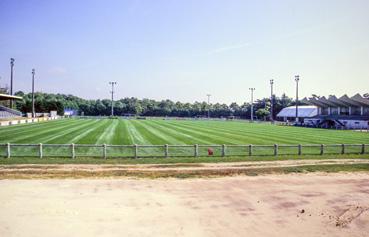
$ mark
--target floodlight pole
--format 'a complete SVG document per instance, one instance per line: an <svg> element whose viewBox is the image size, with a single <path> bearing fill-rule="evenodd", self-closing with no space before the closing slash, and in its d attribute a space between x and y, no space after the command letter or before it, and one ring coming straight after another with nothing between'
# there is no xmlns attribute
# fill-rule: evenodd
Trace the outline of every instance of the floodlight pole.
<svg viewBox="0 0 369 237"><path fill-rule="evenodd" d="M32 118L35 118L35 108L34 93L34 81L35 73L35 69L32 69Z"/></svg>
<svg viewBox="0 0 369 237"><path fill-rule="evenodd" d="M274 119L273 113L274 105L274 101L273 90L274 80L272 79L270 80L271 92L271 100L270 98L271 103L270 114L270 120L273 121Z"/></svg>
<svg viewBox="0 0 369 237"><path fill-rule="evenodd" d="M250 114L251 117L251 121L253 121L253 95L255 88L249 88L249 89L251 92L251 116Z"/></svg>
<svg viewBox="0 0 369 237"><path fill-rule="evenodd" d="M13 71L15 59L14 58L10 58L11 73L10 76L10 95L13 95ZM10 108L13 108L13 101L11 98L10 103Z"/></svg>
<svg viewBox="0 0 369 237"><path fill-rule="evenodd" d="M118 84L115 82L110 82L108 83L112 86L111 95L111 116L114 116L114 103L113 105L114 99L114 85Z"/></svg>
<svg viewBox="0 0 369 237"><path fill-rule="evenodd" d="M297 124L299 120L298 117L298 92L299 86L298 88L300 77L299 79L299 75L297 75L295 76L296 88L296 111L295 118L296 116L295 120Z"/></svg>
<svg viewBox="0 0 369 237"><path fill-rule="evenodd" d="M211 94L207 94L208 100L208 116L207 116L209 120L210 118L210 98Z"/></svg>

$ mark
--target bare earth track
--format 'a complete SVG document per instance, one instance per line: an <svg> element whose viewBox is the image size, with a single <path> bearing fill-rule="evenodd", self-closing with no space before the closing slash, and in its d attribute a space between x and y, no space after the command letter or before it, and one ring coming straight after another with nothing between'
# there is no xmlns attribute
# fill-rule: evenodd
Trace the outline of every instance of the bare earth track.
<svg viewBox="0 0 369 237"><path fill-rule="evenodd" d="M369 231L369 173L310 173L302 174L247 176L223 177L219 178L171 179L68 179L0 180L1 213L0 218L0 236L174 236L310 236L366 236Z"/></svg>
<svg viewBox="0 0 369 237"><path fill-rule="evenodd" d="M329 159L327 160L292 160L221 163L112 165L71 164L59 165L0 165L0 211L0 236L141 236L298 236L344 236L357 237L366 236L369 231L369 172L357 172L285 174L281 175L277 170L289 167L315 167L321 165L369 165L369 159ZM178 177L189 179L167 178L160 177Z"/></svg>

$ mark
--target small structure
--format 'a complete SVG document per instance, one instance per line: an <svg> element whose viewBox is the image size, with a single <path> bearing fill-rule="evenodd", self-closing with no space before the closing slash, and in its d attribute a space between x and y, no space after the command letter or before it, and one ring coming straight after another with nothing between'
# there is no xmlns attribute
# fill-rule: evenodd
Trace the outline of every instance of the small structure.
<svg viewBox="0 0 369 237"><path fill-rule="evenodd" d="M305 119L312 118L318 115L318 107L316 106L310 105L306 106L298 106L298 117L300 121L305 121ZM281 118L286 122L295 120L296 112L296 106L290 106L285 108L284 108L277 114L277 118Z"/></svg>
<svg viewBox="0 0 369 237"><path fill-rule="evenodd" d="M65 108L64 111L64 115L69 116L76 116L78 113L78 111L74 109L69 108Z"/></svg>

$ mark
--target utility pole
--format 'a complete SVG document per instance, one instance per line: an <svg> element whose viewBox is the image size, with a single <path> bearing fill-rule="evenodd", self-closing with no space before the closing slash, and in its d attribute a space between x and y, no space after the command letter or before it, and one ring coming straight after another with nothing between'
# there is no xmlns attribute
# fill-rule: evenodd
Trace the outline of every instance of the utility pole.
<svg viewBox="0 0 369 237"><path fill-rule="evenodd" d="M35 69L32 69L32 118L35 118L35 108L34 93L34 81L35 73Z"/></svg>
<svg viewBox="0 0 369 237"><path fill-rule="evenodd" d="M208 100L208 116L207 116L209 120L210 118L210 98L211 94L207 94Z"/></svg>
<svg viewBox="0 0 369 237"><path fill-rule="evenodd" d="M249 88L249 89L251 92L251 115L250 118L251 116L251 121L253 121L253 95L255 88Z"/></svg>
<svg viewBox="0 0 369 237"><path fill-rule="evenodd" d="M270 119L273 123L274 117L273 113L274 111L273 112L274 106L274 99L273 90L274 80L272 79L270 80L271 92L271 96L270 103L271 101L270 115Z"/></svg>
<svg viewBox="0 0 369 237"><path fill-rule="evenodd" d="M300 80L299 75L297 75L295 76L296 88L296 111L295 118L296 116L295 120L297 124L299 120L298 117L298 92L299 86L298 88L299 80Z"/></svg>
<svg viewBox="0 0 369 237"><path fill-rule="evenodd" d="M14 58L10 58L11 73L10 76L10 95L13 95L13 71L15 59ZM10 100L10 108L13 108L13 100Z"/></svg>
<svg viewBox="0 0 369 237"><path fill-rule="evenodd" d="M112 86L111 95L111 116L114 116L114 103L113 105L114 99L114 85L118 84L115 82L110 82L108 83Z"/></svg>

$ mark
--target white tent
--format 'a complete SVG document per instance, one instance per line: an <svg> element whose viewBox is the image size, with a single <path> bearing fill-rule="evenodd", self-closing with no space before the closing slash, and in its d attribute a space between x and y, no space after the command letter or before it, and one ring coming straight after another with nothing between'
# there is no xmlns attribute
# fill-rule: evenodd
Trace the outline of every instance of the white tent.
<svg viewBox="0 0 369 237"><path fill-rule="evenodd" d="M308 105L310 106L298 106L298 117L301 118L310 118L318 115L318 109L316 106L312 106ZM289 107L283 108L277 115L277 117L281 117L285 118L290 117L295 117L296 115L296 108L295 106L291 106Z"/></svg>

